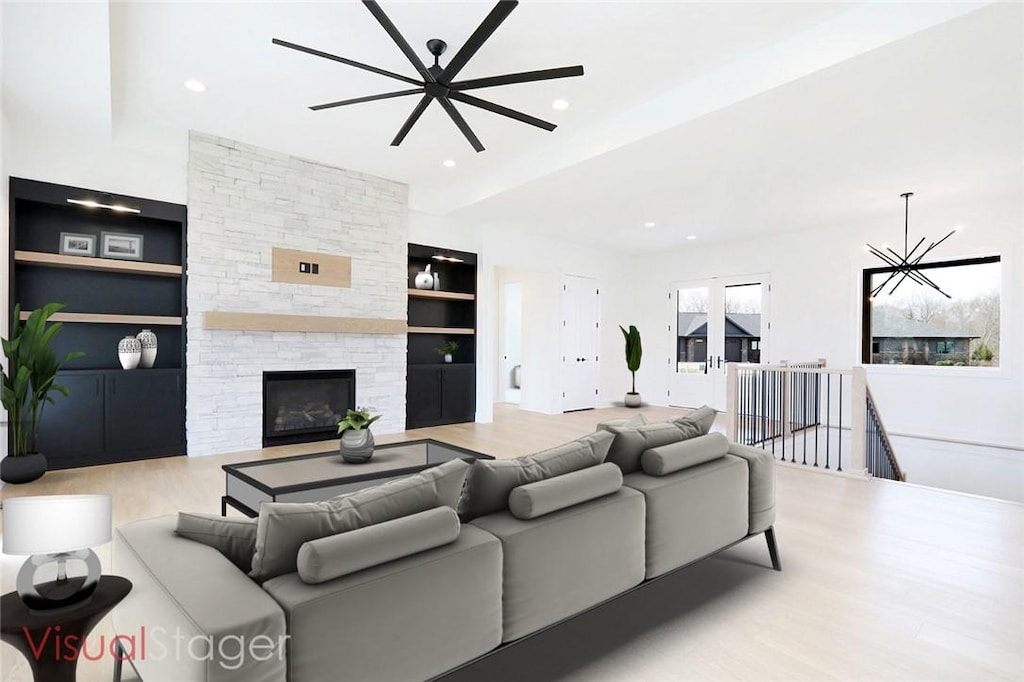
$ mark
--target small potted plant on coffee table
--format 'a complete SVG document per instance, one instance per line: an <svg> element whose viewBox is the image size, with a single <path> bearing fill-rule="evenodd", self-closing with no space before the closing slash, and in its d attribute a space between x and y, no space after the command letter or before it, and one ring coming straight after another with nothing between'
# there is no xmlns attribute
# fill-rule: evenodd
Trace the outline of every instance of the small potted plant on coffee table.
<svg viewBox="0 0 1024 682"><path fill-rule="evenodd" d="M372 456L375 443L373 435L369 427L383 415L379 414L371 416L369 408L358 408L355 410L349 409L345 417L338 424L338 432L341 436L339 449L342 457L345 462L356 464L367 462Z"/></svg>
<svg viewBox="0 0 1024 682"><path fill-rule="evenodd" d="M434 350L434 351L443 357L445 363L452 363L453 359L453 354L459 347L457 342L453 340L450 340L445 342Z"/></svg>

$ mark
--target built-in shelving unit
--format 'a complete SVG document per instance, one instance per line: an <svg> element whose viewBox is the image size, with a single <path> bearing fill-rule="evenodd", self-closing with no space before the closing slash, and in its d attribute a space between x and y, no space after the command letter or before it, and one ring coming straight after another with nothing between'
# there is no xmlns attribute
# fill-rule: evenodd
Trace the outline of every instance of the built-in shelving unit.
<svg viewBox="0 0 1024 682"><path fill-rule="evenodd" d="M476 338L477 259L475 254L410 243L408 266L408 364L407 391L407 428L414 428L475 420ZM428 265L436 283L433 289L419 289L414 286L417 274L422 273ZM458 344L450 363L444 362L437 349L451 340Z"/></svg>
<svg viewBox="0 0 1024 682"><path fill-rule="evenodd" d="M28 251L16 251L14 255L15 264L30 264L77 269L102 271L135 273L168 277L182 277L182 269L181 265L174 265L107 259Z"/></svg>
<svg viewBox="0 0 1024 682"><path fill-rule="evenodd" d="M471 301L476 299L475 293L462 293L445 291L423 290L412 288L408 290L409 297L449 300L466 300Z"/></svg>
<svg viewBox="0 0 1024 682"><path fill-rule="evenodd" d="M471 328L464 328L424 327L409 327L407 331L411 334L440 334L463 335L475 335L475 329Z"/></svg>
<svg viewBox="0 0 1024 682"><path fill-rule="evenodd" d="M181 205L23 179L10 178L10 307L20 303L22 320L33 310L51 302L65 303L65 309L50 319L65 325L52 342L58 358L71 351L84 351L85 357L68 364L57 380L70 389L71 396L54 395L54 404L47 407L39 436L39 447L54 469L186 453L184 423L186 282L185 269L186 208ZM93 238L97 257L101 252L104 232L141 236L142 252L140 261L61 254L62 232ZM159 345L155 368L126 371L120 368L116 346L121 338L138 334L144 327L156 333ZM88 199L103 204L125 204L139 210L138 214L71 204L68 199Z"/></svg>

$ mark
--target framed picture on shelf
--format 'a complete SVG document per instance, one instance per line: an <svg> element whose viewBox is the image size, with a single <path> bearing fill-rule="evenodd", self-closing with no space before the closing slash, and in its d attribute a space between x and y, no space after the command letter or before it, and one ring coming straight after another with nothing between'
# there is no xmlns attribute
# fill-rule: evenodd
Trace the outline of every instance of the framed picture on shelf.
<svg viewBox="0 0 1024 682"><path fill-rule="evenodd" d="M60 237L59 254L66 255L92 257L96 255L96 235L65 232L61 232Z"/></svg>
<svg viewBox="0 0 1024 682"><path fill-rule="evenodd" d="M102 232L101 237L100 257L107 258L130 260L143 260L143 235L108 232Z"/></svg>

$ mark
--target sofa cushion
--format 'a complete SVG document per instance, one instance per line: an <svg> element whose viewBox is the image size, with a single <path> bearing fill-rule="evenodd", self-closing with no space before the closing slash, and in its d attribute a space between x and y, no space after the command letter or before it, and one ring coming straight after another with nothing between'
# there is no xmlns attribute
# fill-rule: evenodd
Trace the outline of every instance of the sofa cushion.
<svg viewBox="0 0 1024 682"><path fill-rule="evenodd" d="M625 426L641 426L647 424L649 422L643 413L639 413L630 418L621 418L608 420L598 423L597 428L599 430L610 430L610 427Z"/></svg>
<svg viewBox="0 0 1024 682"><path fill-rule="evenodd" d="M611 462L599 465L517 487L512 490L509 496L509 509L512 515L519 519L531 519L590 500L614 493L622 486L622 477L621 470Z"/></svg>
<svg viewBox="0 0 1024 682"><path fill-rule="evenodd" d="M618 465L625 475L641 469L640 457L644 451L686 439L693 438L706 434L714 421L715 412L711 407L703 406L689 415L667 422L656 422L639 426L612 426L607 429L616 435L607 454L607 460Z"/></svg>
<svg viewBox="0 0 1024 682"><path fill-rule="evenodd" d="M459 514L464 522L480 516L507 509L510 492L516 487L603 463L614 436L609 432L598 431L568 443L534 454L513 459L497 460L476 460L471 467L459 508Z"/></svg>
<svg viewBox="0 0 1024 682"><path fill-rule="evenodd" d="M646 513L646 578L650 579L697 560L747 535L748 522L747 465L741 457L725 456L657 478L638 471L624 477L624 489L632 488L644 494Z"/></svg>
<svg viewBox="0 0 1024 682"><path fill-rule="evenodd" d="M360 571L325 583L310 585L302 581L297 573L282 575L264 582L263 587L281 606L288 618L288 680L295 682L394 682L432 679L500 645L502 632L502 548L498 538L474 526L465 526L455 542ZM243 677L234 682L250 682Z"/></svg>
<svg viewBox="0 0 1024 682"><path fill-rule="evenodd" d="M576 614L640 583L644 575L644 504L642 495L623 486L614 493L530 520L521 520L504 511L477 518L469 525L484 529L500 539L502 546L502 599L503 641L512 641Z"/></svg>
<svg viewBox="0 0 1024 682"><path fill-rule="evenodd" d="M661 476L722 457L729 452L729 441L724 435L716 433L697 437L646 450L641 456L641 467L644 473L655 476Z"/></svg>
<svg viewBox="0 0 1024 682"><path fill-rule="evenodd" d="M692 438L709 433L718 413L711 407L704 405L685 416L675 419L672 423L676 424L684 433L684 438Z"/></svg>
<svg viewBox="0 0 1024 682"><path fill-rule="evenodd" d="M201 513L179 512L175 531L178 535L204 544L216 549L244 572L250 571L255 548L257 529L257 519L226 517L218 515Z"/></svg>
<svg viewBox="0 0 1024 682"><path fill-rule="evenodd" d="M297 557L297 572L303 581L310 584L318 584L374 566L453 542L459 537L460 525L457 515L451 507L437 507L433 509L307 542L300 547Z"/></svg>
<svg viewBox="0 0 1024 682"><path fill-rule="evenodd" d="M455 459L415 475L338 496L325 501L305 503L263 503L259 511L256 544L250 576L260 582L279 575L296 571L298 550L305 542L428 510L440 506L456 507L470 465L461 459Z"/></svg>

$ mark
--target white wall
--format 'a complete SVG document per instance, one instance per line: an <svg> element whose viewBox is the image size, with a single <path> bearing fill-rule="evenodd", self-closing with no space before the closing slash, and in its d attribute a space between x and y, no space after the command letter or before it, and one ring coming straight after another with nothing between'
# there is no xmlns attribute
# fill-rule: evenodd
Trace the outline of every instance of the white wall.
<svg viewBox="0 0 1024 682"><path fill-rule="evenodd" d="M768 361L826 358L831 367L849 367L860 362L860 279L862 269L880 264L863 250L864 243L896 242L902 237L903 219L896 195L892 220L875 224L840 224L835 216L822 216L821 230L723 243L712 243L634 258L630 269L635 300L641 303L638 327L659 332L645 335L645 364L638 374L638 383L653 402L664 403L669 377L665 359L673 355L673 339L667 328L665 297L672 281L770 271L772 330L766 352ZM1024 446L1024 327L1024 237L1021 194L965 203L944 202L941 197L915 195L911 209L910 234L938 239L956 224L966 228L933 252L936 260L996 254L1002 255L1002 365L999 369L915 367L869 367L869 382L889 431ZM647 356L657 359L648 365Z"/></svg>

